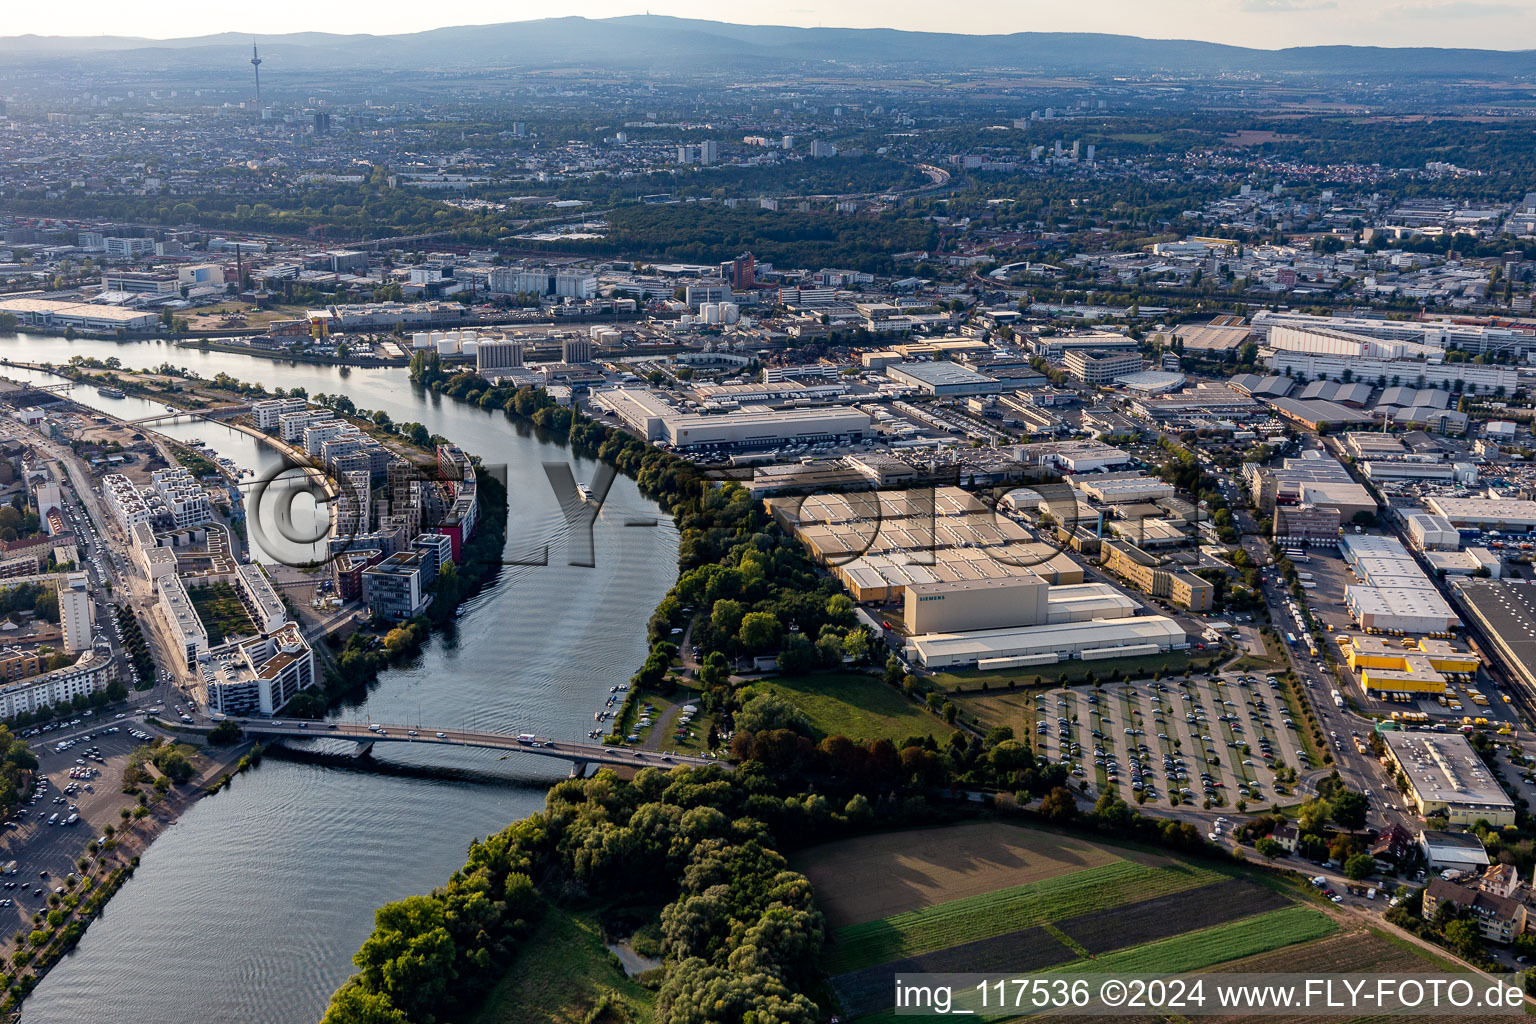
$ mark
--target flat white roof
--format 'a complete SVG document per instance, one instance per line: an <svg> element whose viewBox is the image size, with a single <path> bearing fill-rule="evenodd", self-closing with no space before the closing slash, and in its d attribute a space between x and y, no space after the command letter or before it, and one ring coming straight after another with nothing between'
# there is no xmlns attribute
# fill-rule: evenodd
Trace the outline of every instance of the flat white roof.
<svg viewBox="0 0 1536 1024"><path fill-rule="evenodd" d="M1062 650L1097 649L1153 643L1163 646L1185 643L1186 635L1173 619L1163 616L1140 616L988 630L923 634L912 638L909 643L920 651L925 661L932 659L948 665L960 657L967 660Z"/></svg>
<svg viewBox="0 0 1536 1024"><path fill-rule="evenodd" d="M1512 802L1464 737L1455 733L1393 732L1381 733L1382 737L1423 802L1514 810Z"/></svg>

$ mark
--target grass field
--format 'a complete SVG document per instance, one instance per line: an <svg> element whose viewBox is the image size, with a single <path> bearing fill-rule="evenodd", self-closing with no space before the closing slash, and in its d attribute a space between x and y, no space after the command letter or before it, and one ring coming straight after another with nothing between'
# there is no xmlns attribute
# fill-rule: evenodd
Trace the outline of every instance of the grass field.
<svg viewBox="0 0 1536 1024"><path fill-rule="evenodd" d="M1158 867L1131 861L1121 861L1037 882L945 902L934 906L836 930L828 952L828 971L835 974L1052 922L1196 887L1219 880L1218 874L1181 864Z"/></svg>
<svg viewBox="0 0 1536 1024"><path fill-rule="evenodd" d="M186 588L192 604L208 635L209 644L214 647L224 642L227 637L256 635L257 630L239 597L230 584L221 582L206 586L193 586Z"/></svg>
<svg viewBox="0 0 1536 1024"><path fill-rule="evenodd" d="M1037 717L1037 706L1034 695L1041 690L1032 687L1027 690L992 692L973 696L966 694L959 698L961 707L984 729L1006 726L1012 729L1016 738L1023 740L1034 736Z"/></svg>
<svg viewBox="0 0 1536 1024"><path fill-rule="evenodd" d="M650 1019L653 993L628 979L604 945L596 925L589 919L549 905L538 922L538 941L525 944L523 950L487 997L473 1024L522 1024L531 1020L558 1024L582 1024L603 994L610 993L630 1011L627 1018L610 1011L591 1024Z"/></svg>
<svg viewBox="0 0 1536 1024"><path fill-rule="evenodd" d="M795 704L809 716L818 738L840 734L854 740L865 741L885 738L897 743L912 735L933 735L942 742L954 730L943 721L875 677L860 673L825 673L796 677L776 677L759 685L761 689L770 690Z"/></svg>
<svg viewBox="0 0 1536 1024"><path fill-rule="evenodd" d="M1069 835L996 822L977 822L947 827L876 834L820 845L796 855L793 866L811 880L830 929L871 921L949 901L1039 881L1124 860L1121 852Z"/></svg>

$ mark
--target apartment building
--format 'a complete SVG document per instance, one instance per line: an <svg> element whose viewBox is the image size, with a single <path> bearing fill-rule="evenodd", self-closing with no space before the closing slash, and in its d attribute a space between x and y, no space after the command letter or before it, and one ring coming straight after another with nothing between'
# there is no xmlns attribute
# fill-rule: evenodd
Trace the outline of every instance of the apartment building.
<svg viewBox="0 0 1536 1024"><path fill-rule="evenodd" d="M94 603L88 590L88 575L84 572L72 572L56 582L61 628L65 648L71 652L79 652L89 649L92 643L93 611Z"/></svg>
<svg viewBox="0 0 1536 1024"><path fill-rule="evenodd" d="M156 585L160 610L178 647L183 652L186 668L195 668L200 658L209 651L209 642L207 633L180 578L174 575L168 575L161 578Z"/></svg>
<svg viewBox="0 0 1536 1024"><path fill-rule="evenodd" d="M110 656L87 649L73 665L0 686L0 718L11 718L23 712L35 712L42 708L70 704L77 696L87 698L97 692L103 692L118 679L117 661Z"/></svg>

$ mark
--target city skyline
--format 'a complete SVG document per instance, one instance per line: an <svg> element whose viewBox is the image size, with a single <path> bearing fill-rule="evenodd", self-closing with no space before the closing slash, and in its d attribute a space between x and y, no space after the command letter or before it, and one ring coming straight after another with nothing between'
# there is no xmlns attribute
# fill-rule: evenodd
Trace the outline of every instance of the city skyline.
<svg viewBox="0 0 1536 1024"><path fill-rule="evenodd" d="M1022 32L1101 32L1158 39L1190 39L1270 49L1321 44L1458 47L1521 50L1529 47L1514 44L1536 39L1536 8L1489 0L1171 0L1153 6L1125 0L1100 0L1085 7L1062 8L1037 2L1007 4L992 0L938 16L925 6L859 0L833 5L802 3L731 15L738 23L806 27L878 28L994 35ZM400 34L454 26L535 20L548 12L540 6L472 0L438 12L415 5L346 3L319 8L292 0L276 0L258 12L233 8L190 23L172 9L129 9L100 0L88 0L66 26L48 9L18 9L8 21L8 35L73 36L82 34L58 29L90 24L95 33L159 40L229 32L259 38L298 31L352 34ZM665 4L639 4L623 0L586 0L567 9L572 16L596 19L649 13L684 18L719 19L718 9L699 0L674 0Z"/></svg>

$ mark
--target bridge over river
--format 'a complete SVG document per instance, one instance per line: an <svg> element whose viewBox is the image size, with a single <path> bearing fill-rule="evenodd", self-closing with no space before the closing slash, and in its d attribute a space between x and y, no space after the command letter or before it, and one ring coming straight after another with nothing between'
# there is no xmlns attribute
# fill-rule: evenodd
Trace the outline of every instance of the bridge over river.
<svg viewBox="0 0 1536 1024"><path fill-rule="evenodd" d="M558 759L573 763L572 775L580 778L591 764L669 769L715 765L730 770L733 766L727 761L700 756L606 745L599 743L555 740L530 734L515 735L495 732L375 723L366 725L357 722L280 720L249 718L233 718L248 735L271 738L316 739L341 739L357 743L364 754L377 743L433 744L493 749ZM182 727L206 732L213 724Z"/></svg>

